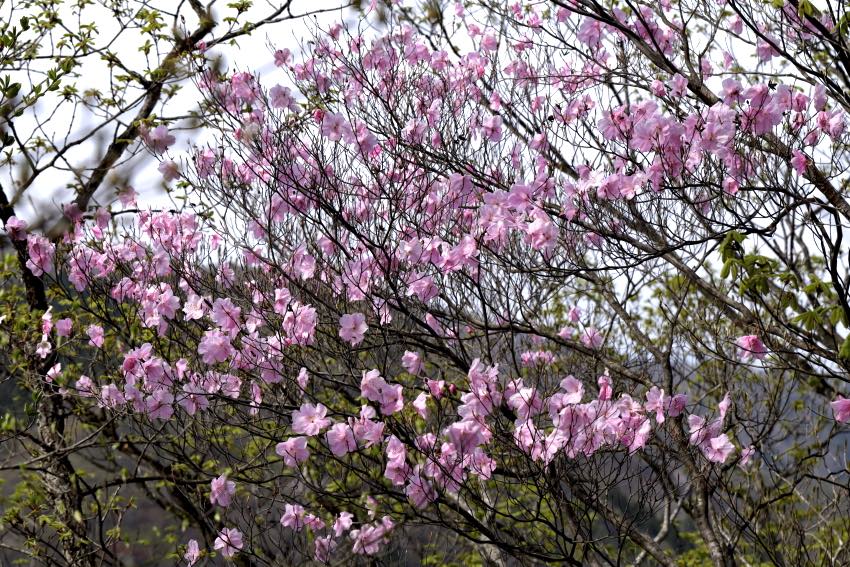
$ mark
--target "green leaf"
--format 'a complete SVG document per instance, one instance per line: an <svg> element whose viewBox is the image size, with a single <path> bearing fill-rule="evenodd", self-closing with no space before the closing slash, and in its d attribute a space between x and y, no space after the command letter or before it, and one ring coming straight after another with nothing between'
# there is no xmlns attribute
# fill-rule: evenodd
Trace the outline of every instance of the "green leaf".
<svg viewBox="0 0 850 567"><path fill-rule="evenodd" d="M843 342L840 348L838 355L840 359L846 360L850 360L850 335L849 333Z"/></svg>

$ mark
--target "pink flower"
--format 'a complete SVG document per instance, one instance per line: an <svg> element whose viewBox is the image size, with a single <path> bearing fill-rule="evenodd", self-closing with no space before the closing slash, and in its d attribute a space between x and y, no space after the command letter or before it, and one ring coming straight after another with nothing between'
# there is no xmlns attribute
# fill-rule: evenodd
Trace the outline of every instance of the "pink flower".
<svg viewBox="0 0 850 567"><path fill-rule="evenodd" d="M96 325L92 325L87 328L87 333L90 339L89 344L97 348L101 348L103 344L104 340L104 332L101 326Z"/></svg>
<svg viewBox="0 0 850 567"><path fill-rule="evenodd" d="M178 164L172 160L165 160L160 163L157 169L163 175L163 179L166 183L174 180L180 178L180 172Z"/></svg>
<svg viewBox="0 0 850 567"><path fill-rule="evenodd" d="M218 505L225 508L229 506L234 495L235 494L236 486L235 482L228 480L226 474L218 477L212 480L211 485L210 502L214 505Z"/></svg>
<svg viewBox="0 0 850 567"><path fill-rule="evenodd" d="M841 395L839 395L836 400L832 401L830 405L831 405L834 415L835 420L839 422L846 422L850 421L850 400Z"/></svg>
<svg viewBox="0 0 850 567"><path fill-rule="evenodd" d="M790 162L795 171L800 175L804 175L807 167L808 160L806 156L801 151L797 150L793 150L792 155Z"/></svg>
<svg viewBox="0 0 850 567"><path fill-rule="evenodd" d="M52 345L50 342L47 334L44 334L38 344L35 353L42 359L46 358L52 351Z"/></svg>
<svg viewBox="0 0 850 567"><path fill-rule="evenodd" d="M724 463L729 456L734 452L734 446L729 439L728 435L722 434L712 438L702 447L706 458L710 461L718 463Z"/></svg>
<svg viewBox="0 0 850 567"><path fill-rule="evenodd" d="M298 109L298 106L295 101L289 88L279 85L275 85L269 92L269 102L273 108L293 110L294 111Z"/></svg>
<svg viewBox="0 0 850 567"><path fill-rule="evenodd" d="M587 327L581 335L581 341L587 348L598 349L602 346L604 339L603 335L599 331L592 327Z"/></svg>
<svg viewBox="0 0 850 567"><path fill-rule="evenodd" d="M427 404L429 397L425 392L421 392L413 402L412 404L417 413L424 419L427 419L428 411Z"/></svg>
<svg viewBox="0 0 850 567"><path fill-rule="evenodd" d="M167 390L163 389L159 389L145 399L145 410L150 419L169 420L172 416L174 411L172 406L174 399L173 395Z"/></svg>
<svg viewBox="0 0 850 567"><path fill-rule="evenodd" d="M202 357L204 364L214 364L220 362L224 362L233 352L233 348L230 342L229 336L218 330L209 330L204 335L198 346L198 352Z"/></svg>
<svg viewBox="0 0 850 567"><path fill-rule="evenodd" d="M191 567L197 562L201 555L198 542L194 539L191 539L187 545L187 550L183 557L188 562L188 566Z"/></svg>
<svg viewBox="0 0 850 567"><path fill-rule="evenodd" d="M238 551L242 549L244 545L241 532L235 528L225 528L219 532L218 536L214 542L214 549L220 550L223 557L230 558L234 556Z"/></svg>
<svg viewBox="0 0 850 567"><path fill-rule="evenodd" d="M657 386L653 386L646 394L646 401L645 408L647 412L655 412L656 416L656 421L659 425L665 421L664 411L669 404L669 399L666 397L663 389L659 389Z"/></svg>
<svg viewBox="0 0 850 567"><path fill-rule="evenodd" d="M679 416L684 410L687 404L688 398L687 394L678 394L673 396L670 402L668 412L669 417L674 418Z"/></svg>
<svg viewBox="0 0 850 567"><path fill-rule="evenodd" d="M305 389L309 381L309 375L307 369L304 367L300 368L300 369L296 379L297 383L302 390Z"/></svg>
<svg viewBox="0 0 850 567"><path fill-rule="evenodd" d="M330 420L325 417L327 413L327 409L324 405L320 403L316 405L305 403L297 410L292 415L292 428L295 433L304 434L311 437L317 435L330 424Z"/></svg>
<svg viewBox="0 0 850 567"><path fill-rule="evenodd" d="M350 529L352 524L353 516L350 512L344 511L339 514L334 523L333 527L334 534L337 538Z"/></svg>
<svg viewBox="0 0 850 567"><path fill-rule="evenodd" d="M337 542L330 536L316 538L314 542L314 560L320 562L325 563L329 561L331 552L336 548Z"/></svg>
<svg viewBox="0 0 850 567"><path fill-rule="evenodd" d="M599 401L605 401L610 400L612 396L612 392L611 379L606 373L598 378L599 394Z"/></svg>
<svg viewBox="0 0 850 567"><path fill-rule="evenodd" d="M420 354L417 352L409 351L405 351L404 355L402 356L401 363L407 372L415 376L419 374L422 370L423 365Z"/></svg>
<svg viewBox="0 0 850 567"><path fill-rule="evenodd" d="M365 316L361 313L345 314L340 318L340 323L339 336L344 340L348 342L353 346L358 345L363 339L368 327L365 321Z"/></svg>
<svg viewBox="0 0 850 567"><path fill-rule="evenodd" d="M390 385L380 375L378 370L372 370L364 373L361 382L361 393L362 397L370 401L381 403L381 412L385 415L390 415L403 409L402 385Z"/></svg>
<svg viewBox="0 0 850 567"><path fill-rule="evenodd" d="M422 508L429 503L437 499L437 495L436 491L431 483L421 475L421 467L417 465L409 479L404 491L415 508Z"/></svg>
<svg viewBox="0 0 850 567"><path fill-rule="evenodd" d="M24 240L27 238L26 234L27 222L12 215L5 224L5 229L11 240Z"/></svg>
<svg viewBox="0 0 850 567"><path fill-rule="evenodd" d="M55 246L45 237L38 235L31 235L27 242L29 258L25 266L37 277L42 275L43 273L52 271L52 266L55 250Z"/></svg>
<svg viewBox="0 0 850 567"><path fill-rule="evenodd" d="M500 141L502 137L502 118L497 115L495 116L491 116L483 120L481 130L484 138L494 143Z"/></svg>
<svg viewBox="0 0 850 567"><path fill-rule="evenodd" d="M241 308L236 306L229 298L223 299L216 299L213 304L212 310L210 317L216 325L220 327L222 331L229 333L231 336L238 332L241 324Z"/></svg>
<svg viewBox="0 0 850 567"><path fill-rule="evenodd" d="M284 513L281 518L280 522L283 527L287 527L297 532L303 528L304 524L304 510L303 506L296 504L286 504Z"/></svg>
<svg viewBox="0 0 850 567"><path fill-rule="evenodd" d="M757 335L748 335L746 336L742 336L737 339L736 344L739 348L739 356L743 362L752 359L764 359L768 352L765 346L761 340Z"/></svg>
<svg viewBox="0 0 850 567"><path fill-rule="evenodd" d="M357 445L352 427L345 423L336 423L326 432L326 440L331 451L335 456L340 457L357 450Z"/></svg>
<svg viewBox="0 0 850 567"><path fill-rule="evenodd" d="M739 468L745 469L750 463L753 456L755 452L755 447L751 445L741 451L741 455L738 464Z"/></svg>
<svg viewBox="0 0 850 567"><path fill-rule="evenodd" d="M294 467L308 459L310 454L307 445L307 438L302 436L291 438L276 445L276 453L284 459L284 464L288 467Z"/></svg>
<svg viewBox="0 0 850 567"><path fill-rule="evenodd" d="M176 141L174 136L169 134L168 128L164 125L159 125L151 131L146 127L140 128L140 136L149 148L156 154L161 154Z"/></svg>
<svg viewBox="0 0 850 567"><path fill-rule="evenodd" d="M581 381L580 381L571 375L569 375L560 382L560 387L565 393L563 400L563 404L580 404L584 394L584 387Z"/></svg>
<svg viewBox="0 0 850 567"><path fill-rule="evenodd" d="M59 337L66 337L70 336L73 323L71 319L67 318L58 320L55 324L56 332Z"/></svg>
<svg viewBox="0 0 850 567"><path fill-rule="evenodd" d="M114 383L103 386L101 389L99 402L102 407L114 408L126 402L124 396Z"/></svg>
<svg viewBox="0 0 850 567"><path fill-rule="evenodd" d="M432 396L437 400L441 399L444 393L445 389L445 380L436 380L428 379L426 383Z"/></svg>

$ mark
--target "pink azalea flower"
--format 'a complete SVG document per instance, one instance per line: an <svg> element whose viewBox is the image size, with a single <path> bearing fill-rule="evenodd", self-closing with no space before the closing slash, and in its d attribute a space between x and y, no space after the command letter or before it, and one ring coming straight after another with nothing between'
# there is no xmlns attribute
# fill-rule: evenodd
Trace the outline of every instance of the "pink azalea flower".
<svg viewBox="0 0 850 567"><path fill-rule="evenodd" d="M303 506L296 504L286 504L284 513L281 518L280 522L283 527L287 527L297 532L301 530L304 526L304 516L305 512Z"/></svg>
<svg viewBox="0 0 850 567"><path fill-rule="evenodd" d="M307 445L307 438L302 436L291 438L276 445L276 453L284 459L284 464L288 467L294 467L308 459L310 454Z"/></svg>
<svg viewBox="0 0 850 567"><path fill-rule="evenodd" d="M235 482L228 480L226 473L212 480L211 485L210 502L214 505L218 505L225 508L229 506L233 497L235 494L236 486Z"/></svg>
<svg viewBox="0 0 850 567"><path fill-rule="evenodd" d="M326 440L331 451L335 456L340 457L357 450L357 445L352 427L345 423L336 423L326 432Z"/></svg>
<svg viewBox="0 0 850 567"><path fill-rule="evenodd" d="M585 329L581 336L581 343L588 348L594 349L599 349L602 345L604 341L604 336L599 331L592 327L590 327Z"/></svg>
<svg viewBox="0 0 850 567"><path fill-rule="evenodd" d="M741 451L741 456L738 465L740 468L744 469L748 467L755 452L755 447L751 445Z"/></svg>
<svg viewBox="0 0 850 567"><path fill-rule="evenodd" d="M412 404L417 413L424 419L427 419L428 413L427 403L430 397L425 393L421 392L413 402Z"/></svg>
<svg viewBox="0 0 850 567"><path fill-rule="evenodd" d="M353 514L346 511L342 511L338 516L335 521L333 525L333 531L335 536L339 537L351 528L353 519Z"/></svg>
<svg viewBox="0 0 850 567"><path fill-rule="evenodd" d="M214 549L219 550L224 558L232 558L236 553L242 549L244 545L243 541L243 537L240 531L235 528L224 528L219 533L214 542Z"/></svg>
<svg viewBox="0 0 850 567"><path fill-rule="evenodd" d="M322 430L330 425L330 420L325 417L327 413L327 409L324 405L320 403L316 405L305 403L297 410L292 415L292 428L295 433L302 434L312 437L318 435Z"/></svg>
<svg viewBox="0 0 850 567"><path fill-rule="evenodd" d="M846 422L850 421L850 400L841 395L839 395L836 400L832 401L831 405L834 415L835 420L839 422Z"/></svg>
<svg viewBox="0 0 850 567"><path fill-rule="evenodd" d="M808 162L808 158L801 151L797 150L793 150L792 155L790 162L794 170L800 175L804 175L807 167Z"/></svg>
<svg viewBox="0 0 850 567"><path fill-rule="evenodd" d="M167 420L171 418L174 411L172 406L174 399L173 395L167 390L163 389L159 389L145 399L145 411L150 419Z"/></svg>
<svg viewBox="0 0 850 567"><path fill-rule="evenodd" d="M748 335L739 337L735 342L739 349L739 356L743 362L754 359L763 360L768 352L765 346L761 340L757 335Z"/></svg>
<svg viewBox="0 0 850 567"><path fill-rule="evenodd" d="M338 546L337 542L330 536L316 538L314 542L314 560L319 562L326 563L329 561L331 552Z"/></svg>
<svg viewBox="0 0 850 567"><path fill-rule="evenodd" d="M70 336L73 323L71 319L65 318L57 321L55 324L56 331L58 336L62 337L66 337Z"/></svg>
<svg viewBox="0 0 850 567"><path fill-rule="evenodd" d="M103 344L104 340L104 332L101 326L96 325L92 325L87 328L87 333L90 339L89 344L97 348L101 348Z"/></svg>
<svg viewBox="0 0 850 567"><path fill-rule="evenodd" d="M27 237L26 232L27 226L27 222L12 215L5 224L5 229L11 240L25 240Z"/></svg>
<svg viewBox="0 0 850 567"><path fill-rule="evenodd" d="M405 351L404 355L402 356L401 363L407 372L413 375L417 375L422 371L423 363L420 354L417 352L409 351Z"/></svg>
<svg viewBox="0 0 850 567"><path fill-rule="evenodd" d="M190 539L187 545L187 550L183 557L188 563L188 567L191 567L200 559L201 555L198 542L194 539Z"/></svg>
<svg viewBox="0 0 850 567"><path fill-rule="evenodd" d="M218 330L208 330L204 335L198 346L198 352L202 357L204 364L214 364L219 362L223 362L233 354L233 348L230 341L230 337Z"/></svg>
<svg viewBox="0 0 850 567"><path fill-rule="evenodd" d="M727 459L734 451L734 446L729 439L728 435L722 434L712 438L703 447L704 454L709 461L720 463L724 463Z"/></svg>
<svg viewBox="0 0 850 567"><path fill-rule="evenodd" d="M160 154L166 151L176 141L174 136L170 134L168 128L164 125L160 125L151 130L146 127L140 128L140 136L149 148L156 154Z"/></svg>
<svg viewBox="0 0 850 567"><path fill-rule="evenodd" d="M361 313L345 314L340 318L340 323L339 336L344 340L348 342L353 346L358 345L363 339L368 327L365 321L365 316Z"/></svg>

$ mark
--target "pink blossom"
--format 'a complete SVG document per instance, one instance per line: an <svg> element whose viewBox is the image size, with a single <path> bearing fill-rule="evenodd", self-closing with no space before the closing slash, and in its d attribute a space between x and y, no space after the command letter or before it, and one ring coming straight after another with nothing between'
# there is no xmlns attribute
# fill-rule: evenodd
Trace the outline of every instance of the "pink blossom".
<svg viewBox="0 0 850 567"><path fill-rule="evenodd" d="M382 415L390 415L403 409L402 385L390 385L380 375L378 370L372 370L364 373L361 382L361 395L367 400L380 403Z"/></svg>
<svg viewBox="0 0 850 567"><path fill-rule="evenodd" d="M429 397L425 392L421 392L413 402L412 404L417 413L424 419L427 419L428 411L427 404Z"/></svg>
<svg viewBox="0 0 850 567"><path fill-rule="evenodd" d="M340 318L340 323L339 336L344 340L348 342L353 346L358 345L363 339L368 327L365 321L365 316L361 313L345 314Z"/></svg>
<svg viewBox="0 0 850 567"><path fill-rule="evenodd" d="M302 505L295 504L286 504L284 513L281 518L280 522L283 527L287 527L297 532L303 528L304 524L304 517L305 511Z"/></svg>
<svg viewBox="0 0 850 567"><path fill-rule="evenodd" d="M27 242L29 258L26 263L26 267L37 277L47 272L51 272L55 250L55 246L45 237L38 235L30 235Z"/></svg>
<svg viewBox="0 0 850 567"><path fill-rule="evenodd" d="M149 148L156 154L161 154L176 141L174 136L169 133L168 128L164 125L158 125L152 131L145 127L140 128L140 136Z"/></svg>
<svg viewBox="0 0 850 567"><path fill-rule="evenodd" d="M87 333L90 339L89 344L97 348L101 348L103 344L104 340L104 332L101 326L96 325L92 325L87 328Z"/></svg>
<svg viewBox="0 0 850 567"><path fill-rule="evenodd" d="M738 465L742 470L748 467L754 454L756 450L752 445L744 449L742 449L740 459Z"/></svg>
<svg viewBox="0 0 850 567"><path fill-rule="evenodd" d="M206 331L200 342L198 348L198 352L202 357L204 364L213 364L226 361L233 353L233 348L231 344L229 336L216 329Z"/></svg>
<svg viewBox="0 0 850 567"><path fill-rule="evenodd" d="M170 392L164 389L159 389L145 399L145 410L150 419L166 420L170 419L173 414L173 405L174 397Z"/></svg>
<svg viewBox="0 0 850 567"><path fill-rule="evenodd" d="M235 528L224 528L219 533L214 542L214 549L219 550L224 558L231 558L239 551L243 548L243 537L240 531Z"/></svg>
<svg viewBox="0 0 850 567"><path fill-rule="evenodd" d="M420 374L422 370L423 364L420 354L417 352L409 351L405 351L404 355L402 356L401 363L407 372L415 376Z"/></svg>
<svg viewBox="0 0 850 567"><path fill-rule="evenodd" d="M164 160L159 165L157 169L162 175L163 181L167 183L180 177L180 170L178 164L172 160Z"/></svg>
<svg viewBox="0 0 850 567"><path fill-rule="evenodd" d="M325 417L327 413L327 409L324 405L320 403L316 405L305 403L297 410L292 415L292 428L295 433L300 434L304 434L311 437L319 434L322 430L330 425L330 420Z"/></svg>
<svg viewBox="0 0 850 567"><path fill-rule="evenodd" d="M38 344L35 352L41 359L45 359L52 351L52 345L47 334L43 334L41 340Z"/></svg>
<svg viewBox="0 0 850 567"><path fill-rule="evenodd" d="M188 563L188 567L191 567L200 559L201 555L198 542L194 539L190 539L188 543L186 552L183 557Z"/></svg>
<svg viewBox="0 0 850 567"><path fill-rule="evenodd" d="M433 486L427 479L423 478L421 467L417 465L409 479L404 491L413 505L417 508L422 508L437 499L437 493Z"/></svg>
<svg viewBox="0 0 850 567"><path fill-rule="evenodd" d="M372 524L367 524L356 530L351 530L350 537L353 541L352 550L355 554L373 555L379 552L382 547L387 544L387 537L389 533L393 528L394 524L388 516L384 516L380 522L376 522Z"/></svg>
<svg viewBox="0 0 850 567"><path fill-rule="evenodd" d="M790 162L794 170L800 175L804 175L808 164L808 159L805 154L798 150L793 150L792 155Z"/></svg>
<svg viewBox="0 0 850 567"><path fill-rule="evenodd" d="M299 464L306 461L309 457L310 453L307 447L307 438L302 436L297 437L293 437L276 445L276 453L284 459L284 464L288 467L295 467Z"/></svg>
<svg viewBox="0 0 850 567"><path fill-rule="evenodd" d="M309 375L307 369L304 367L300 368L300 369L296 379L297 384L302 390L306 388L308 384L309 380Z"/></svg>
<svg viewBox="0 0 850 567"><path fill-rule="evenodd" d="M599 331L592 327L587 327L581 335L581 341L584 346L595 350L600 348L604 341L604 336Z"/></svg>
<svg viewBox="0 0 850 567"><path fill-rule="evenodd" d="M333 525L333 532L336 537L340 537L344 533L350 529L352 525L353 516L350 512L344 511L338 515Z"/></svg>
<svg viewBox="0 0 850 567"><path fill-rule="evenodd" d="M114 383L102 386L99 398L101 407L114 408L125 403L125 399L124 396Z"/></svg>
<svg viewBox="0 0 850 567"><path fill-rule="evenodd" d="M704 451L706 458L710 461L718 463L724 463L727 459L734 451L734 446L729 439L728 435L723 434L712 438L704 446Z"/></svg>
<svg viewBox="0 0 850 567"><path fill-rule="evenodd" d="M225 474L212 480L211 485L210 501L213 505L217 505L225 508L229 506L233 497L235 494L236 486L235 482L228 480L227 475Z"/></svg>
<svg viewBox="0 0 850 567"><path fill-rule="evenodd" d="M744 361L754 359L763 360L768 352L765 346L761 340L757 335L746 335L738 338L736 344L739 349L739 357Z"/></svg>
<svg viewBox="0 0 850 567"><path fill-rule="evenodd" d="M496 114L495 116L491 116L483 120L481 130L484 138L494 143L500 141L502 137L502 118Z"/></svg>
<svg viewBox="0 0 850 567"><path fill-rule="evenodd" d="M331 552L338 546L337 542L330 536L325 536L323 537L319 537L314 540L314 560L320 562L325 563L329 561Z"/></svg>
<svg viewBox="0 0 850 567"><path fill-rule="evenodd" d="M64 318L56 321L55 325L57 336L62 337L66 337L70 336L73 323L72 319Z"/></svg>
<svg viewBox="0 0 850 567"><path fill-rule="evenodd" d="M835 400L830 403L834 414L834 419L839 422L846 422L850 421L850 399L840 395Z"/></svg>
<svg viewBox="0 0 850 567"><path fill-rule="evenodd" d="M5 223L5 229L10 239L15 240L25 240L27 237L26 232L27 226L27 222L12 215Z"/></svg>
<svg viewBox="0 0 850 567"><path fill-rule="evenodd" d="M326 432L326 440L331 451L335 456L340 457L357 450L357 445L352 427L345 423L336 423Z"/></svg>
<svg viewBox="0 0 850 567"><path fill-rule="evenodd" d="M598 377L599 395L599 401L606 401L611 399L613 392L612 393L611 378L606 374Z"/></svg>

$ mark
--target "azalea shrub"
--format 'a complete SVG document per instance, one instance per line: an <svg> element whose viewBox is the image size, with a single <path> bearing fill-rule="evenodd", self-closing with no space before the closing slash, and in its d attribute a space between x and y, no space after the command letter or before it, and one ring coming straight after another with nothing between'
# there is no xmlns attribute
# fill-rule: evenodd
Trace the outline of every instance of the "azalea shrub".
<svg viewBox="0 0 850 567"><path fill-rule="evenodd" d="M177 204L171 209L145 207L129 189L110 207L65 210L74 227L61 241L50 241L7 214L6 231L24 265L20 276L48 283L53 304L38 312L25 387L54 399L56 411L73 412L78 428L63 435L65 449L98 470L75 493L76 523L58 544L65 562L112 561L120 538L94 537L115 531L131 506L120 500L130 484L181 524L168 551L183 564L389 563L574 564L846 564L850 559L846 421L850 421L847 246L848 82L847 19L842 13L809 4L706 1L602 4L578 1L434 5L424 16L393 4L380 31L356 25L318 28L297 58L285 45L268 55L276 70L261 76L248 70L203 72L204 128L213 141L182 151L164 126L142 133ZM7 427L25 448L28 423Z"/></svg>

